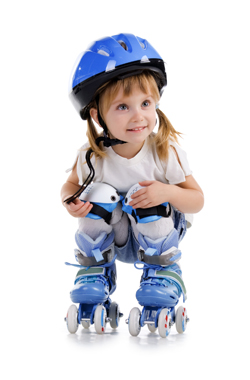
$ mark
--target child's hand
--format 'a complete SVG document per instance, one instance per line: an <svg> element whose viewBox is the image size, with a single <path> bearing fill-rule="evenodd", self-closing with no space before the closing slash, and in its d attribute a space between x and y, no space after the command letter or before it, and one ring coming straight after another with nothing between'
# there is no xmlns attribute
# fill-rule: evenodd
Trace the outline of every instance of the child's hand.
<svg viewBox="0 0 250 380"><path fill-rule="evenodd" d="M168 201L168 188L170 191L169 185L163 183L158 181L142 181L144 182L139 182L139 185L144 187L132 195L131 194L132 201L128 204L131 206L135 209L138 208L148 208L156 206Z"/></svg>
<svg viewBox="0 0 250 380"><path fill-rule="evenodd" d="M81 218L85 217L91 210L93 206L93 205L88 202L85 203L76 198L74 201L69 203L70 204L64 203L64 205L69 213L71 215L74 217Z"/></svg>

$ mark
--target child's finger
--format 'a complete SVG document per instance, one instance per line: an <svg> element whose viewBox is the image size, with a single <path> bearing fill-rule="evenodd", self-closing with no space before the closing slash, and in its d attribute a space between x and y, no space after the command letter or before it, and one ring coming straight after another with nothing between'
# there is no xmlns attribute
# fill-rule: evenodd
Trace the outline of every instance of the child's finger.
<svg viewBox="0 0 250 380"><path fill-rule="evenodd" d="M83 203L85 202L81 202L79 199L76 203L74 202L75 203L71 202L69 205L69 209L72 211L77 211L83 208L87 208L90 204L89 202Z"/></svg>
<svg viewBox="0 0 250 380"><path fill-rule="evenodd" d="M77 211L76 216L79 217L85 217L91 210L93 206L93 205L88 202L87 203L89 204L84 204L84 207L82 207Z"/></svg>

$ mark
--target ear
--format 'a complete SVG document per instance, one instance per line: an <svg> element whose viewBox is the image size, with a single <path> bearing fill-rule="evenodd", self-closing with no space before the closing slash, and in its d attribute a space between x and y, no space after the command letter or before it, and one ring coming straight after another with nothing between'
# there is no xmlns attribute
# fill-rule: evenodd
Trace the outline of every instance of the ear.
<svg viewBox="0 0 250 380"><path fill-rule="evenodd" d="M101 126L98 119L97 113L97 109L95 108L91 108L89 112L90 112L90 115L95 122L101 127Z"/></svg>

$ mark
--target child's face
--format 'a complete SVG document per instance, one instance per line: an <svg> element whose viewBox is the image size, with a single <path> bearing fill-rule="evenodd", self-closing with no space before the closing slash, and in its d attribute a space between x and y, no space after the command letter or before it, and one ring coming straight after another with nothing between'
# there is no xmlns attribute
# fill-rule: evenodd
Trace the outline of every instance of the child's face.
<svg viewBox="0 0 250 380"><path fill-rule="evenodd" d="M138 85L134 85L133 90L129 96L125 96L123 92L123 88L121 87L117 95L113 100L107 112L104 116L106 124L111 135L110 137L116 138L141 147L145 139L154 129L156 122L156 104L149 88L146 93L142 92Z"/></svg>

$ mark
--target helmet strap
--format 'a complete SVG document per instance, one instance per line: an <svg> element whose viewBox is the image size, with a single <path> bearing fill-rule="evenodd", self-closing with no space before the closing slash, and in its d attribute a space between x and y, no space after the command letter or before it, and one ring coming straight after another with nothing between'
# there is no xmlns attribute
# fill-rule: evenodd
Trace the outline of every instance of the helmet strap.
<svg viewBox="0 0 250 380"><path fill-rule="evenodd" d="M98 146L100 142L103 141L104 146L106 147L115 146L113 145L123 144L127 142L117 139L110 139L108 136L108 129L106 124L100 114L99 109L99 96L96 97L97 111L97 115L100 126L103 128L103 137L100 137L96 139L96 143Z"/></svg>

